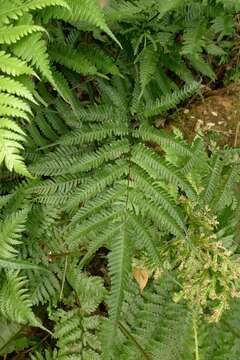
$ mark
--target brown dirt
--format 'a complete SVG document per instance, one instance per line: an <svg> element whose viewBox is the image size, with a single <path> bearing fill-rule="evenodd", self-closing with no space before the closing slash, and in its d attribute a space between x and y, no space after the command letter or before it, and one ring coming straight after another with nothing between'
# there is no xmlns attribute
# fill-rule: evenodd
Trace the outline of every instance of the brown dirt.
<svg viewBox="0 0 240 360"><path fill-rule="evenodd" d="M169 130L175 127L180 129L188 140L192 141L196 134L200 132L205 136L207 142L213 141L221 146L228 145L232 147L240 147L240 82L229 85L225 88L214 91L208 92L205 98L190 105L188 105L184 108L179 110L168 118L165 124L165 128ZM162 122L158 120L156 122L156 126L160 125Z"/></svg>

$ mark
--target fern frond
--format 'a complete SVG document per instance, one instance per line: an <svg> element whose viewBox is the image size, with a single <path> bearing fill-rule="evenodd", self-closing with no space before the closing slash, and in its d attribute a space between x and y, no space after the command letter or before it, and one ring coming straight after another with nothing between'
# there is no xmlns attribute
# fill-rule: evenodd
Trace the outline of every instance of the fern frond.
<svg viewBox="0 0 240 360"><path fill-rule="evenodd" d="M128 163L123 160L113 165L108 165L98 171L100 172L95 172L95 179L89 178L88 183L83 185L81 189L77 190L70 196L68 201L66 204L66 208L70 209L74 208L80 204L92 198L102 191L108 186L112 184L115 180L120 180L122 176L128 174Z"/></svg>
<svg viewBox="0 0 240 360"><path fill-rule="evenodd" d="M0 9L0 23L9 23L9 20L15 20L22 16L23 16L23 14L36 9L42 9L48 6L51 6L56 5L68 8L66 2L63 0L31 0L27 2L13 0L7 0L1 4Z"/></svg>
<svg viewBox="0 0 240 360"><path fill-rule="evenodd" d="M139 76L141 87L141 92L139 98L141 98L147 85L152 79L156 71L158 59L157 54L151 47L146 47L142 52L140 55L139 60Z"/></svg>
<svg viewBox="0 0 240 360"><path fill-rule="evenodd" d="M24 134L20 127L16 123L9 119L1 118L0 123L0 164L4 161L6 166L10 171L14 170L18 173L24 176L28 177L32 177L25 164L23 158L20 154L20 150L24 149L20 142L24 142L25 140Z"/></svg>
<svg viewBox="0 0 240 360"><path fill-rule="evenodd" d="M50 52L51 58L56 62L68 68L73 70L78 73L82 75L96 75L97 73L97 69L92 61L87 58L79 51L70 47L64 46L62 46L58 48L54 47L54 50Z"/></svg>
<svg viewBox="0 0 240 360"><path fill-rule="evenodd" d="M155 266L159 266L161 262L159 251L154 241L155 240L149 230L150 229L150 225L144 221L143 223L143 220L141 216L137 216L134 214L129 214L129 223L130 225L133 229L133 233L135 233L137 238L138 238L139 243L141 243L141 247L144 247L147 251L149 255L149 256L155 265Z"/></svg>
<svg viewBox="0 0 240 360"><path fill-rule="evenodd" d="M57 276L53 271L52 273L49 269L49 273L45 273L37 271L32 271L27 273L29 281L28 284L30 290L31 300L33 305L46 304L46 303L51 301L54 297L58 296L60 292L60 282Z"/></svg>
<svg viewBox="0 0 240 360"><path fill-rule="evenodd" d="M81 30L81 25L86 24L92 27L92 26L96 27L100 29L107 34L120 46L121 46L119 42L114 35L110 29L107 25L105 20L104 15L98 3L94 0L65 0L71 10L69 11L66 9L55 9L46 13L46 20L52 17L66 21L70 23L75 26Z"/></svg>
<svg viewBox="0 0 240 360"><path fill-rule="evenodd" d="M177 222L163 207L159 207L159 205L149 197L139 193L139 190L131 190L129 194L129 198L134 207L135 211L137 215L141 215L143 219L147 219L148 221L152 221L158 229L165 230L177 236L181 237L185 237L185 232L182 228L182 226L179 226ZM141 203L144 198L144 207L141 206Z"/></svg>
<svg viewBox="0 0 240 360"><path fill-rule="evenodd" d="M220 210L227 206L232 204L234 196L233 193L233 186L239 178L239 173L240 173L238 165L233 165L231 169L228 169L227 173L223 175L223 180L221 185L218 190L218 192L212 202L210 206L212 205L214 210Z"/></svg>
<svg viewBox="0 0 240 360"><path fill-rule="evenodd" d="M121 312L122 302L124 294L124 290L128 282L128 279L131 267L131 250L133 246L130 236L129 231L129 226L123 218L123 223L119 225L118 229L118 233L115 238L112 244L112 250L109 256L109 270L111 278L111 292L108 300L109 308L109 313L110 319L107 328L105 329L106 333L108 348L103 350L103 355L105 359L111 359L112 352L116 339L116 335L118 326L118 322L120 318Z"/></svg>
<svg viewBox="0 0 240 360"><path fill-rule="evenodd" d="M216 187L219 183L219 178L220 180L223 166L221 159L218 155L215 155L213 161L211 172L211 173L207 175L206 184L206 186L202 195L202 198L205 204L210 204L214 195L216 188Z"/></svg>
<svg viewBox="0 0 240 360"><path fill-rule="evenodd" d="M57 339L57 346L58 350L57 359L68 360L69 358L74 359L84 360L85 359L100 360L99 349L100 351L100 343L96 334L100 326L99 324L99 320L97 316L86 317L82 316L80 309L75 308L67 312L67 311L62 310L58 312L55 316L57 323L55 327L54 335Z"/></svg>
<svg viewBox="0 0 240 360"><path fill-rule="evenodd" d="M16 341L17 336L18 336L22 326L16 323L8 321L1 317L0 322L0 355L4 355L8 353L10 353L14 350L15 346L14 342Z"/></svg>
<svg viewBox="0 0 240 360"><path fill-rule="evenodd" d="M139 128L132 133L132 136L136 138L140 138L145 141L153 142L163 147L163 149L168 148L170 148L178 153L188 157L192 155L192 153L188 146L180 139L176 139L173 135L166 132L167 131L159 130L157 129L152 126L141 125Z"/></svg>
<svg viewBox="0 0 240 360"><path fill-rule="evenodd" d="M146 105L146 108L144 113L146 117L156 116L157 115L174 107L183 101L187 99L199 90L199 83L195 82L193 82L193 83L189 85L185 85L185 87L181 90L173 92L171 95L164 96L162 99L157 99L156 101Z"/></svg>
<svg viewBox="0 0 240 360"><path fill-rule="evenodd" d="M127 125L123 123L121 124L117 122L110 122L104 125L100 124L94 124L86 128L82 127L81 129L72 131L65 136L60 139L59 143L65 145L78 145L86 143L90 143L93 141L100 141L112 135L123 136L128 134L129 130Z"/></svg>
<svg viewBox="0 0 240 360"><path fill-rule="evenodd" d="M36 101L33 96L32 94L26 86L19 81L18 81L6 76L0 76L0 91L4 91L8 93L8 94L12 94L17 95L31 101L31 102L36 103Z"/></svg>
<svg viewBox="0 0 240 360"><path fill-rule="evenodd" d="M29 295L26 289L26 278L17 276L17 274L9 271L6 275L6 280L3 285L0 291L0 310L4 317L17 322L21 324L30 324L34 326L41 326L40 322L35 316L31 308L31 303Z"/></svg>
<svg viewBox="0 0 240 360"><path fill-rule="evenodd" d="M113 203L119 198L122 196L125 190L125 186L123 184L119 184L114 186L110 189L103 193L104 194L101 193L91 200L90 200L82 207L78 210L72 218L70 223L69 226L73 226L79 223L80 224L83 220L92 216L96 213L97 213L102 209L107 207Z"/></svg>
<svg viewBox="0 0 240 360"><path fill-rule="evenodd" d="M95 240L92 240L88 246L87 253L84 255L79 264L79 267L82 268L86 266L97 251L100 247L105 247L110 248L110 245L112 241L115 237L117 233L116 229L112 226L110 226L106 229L104 229L104 232L99 235L98 236Z"/></svg>
<svg viewBox="0 0 240 360"><path fill-rule="evenodd" d="M14 247L15 245L19 245L21 243L20 238L21 240L21 235L25 229L25 225L27 217L27 212L25 211L20 211L19 213L13 214L9 217L0 222L0 241L1 253L1 257L7 259L12 258L16 256L18 252Z"/></svg>
<svg viewBox="0 0 240 360"><path fill-rule="evenodd" d="M41 72L44 77L51 82L53 82L52 75L50 68L50 63L48 54L47 50L47 46L40 33L36 33L28 36L22 39L16 43L14 47L14 51L15 55L24 60L24 63L29 62Z"/></svg>
<svg viewBox="0 0 240 360"><path fill-rule="evenodd" d="M204 37L206 30L204 24L200 23L198 23L186 30L185 31L183 35L183 45L182 54L187 55L195 55L202 52L202 50L205 44Z"/></svg>
<svg viewBox="0 0 240 360"><path fill-rule="evenodd" d="M32 112L30 106L23 100L18 97L15 97L15 96L3 93L0 93L0 115L1 113L1 109L2 105L4 109L5 105L6 106L14 109L23 111L23 113L27 113L26 112L31 114ZM26 115L25 115L26 117L28 116Z"/></svg>
<svg viewBox="0 0 240 360"><path fill-rule="evenodd" d="M68 236L67 241L68 244L71 249L75 249L79 244L80 243L82 238L93 231L97 231L108 224L109 223L115 222L118 218L120 213L114 210L112 211L103 210L98 214L96 214L92 217L88 219L81 225L76 226L74 230L72 230L70 235Z"/></svg>
<svg viewBox="0 0 240 360"><path fill-rule="evenodd" d="M16 76L24 74L32 75L34 72L25 62L16 57L14 57L4 51L0 51L0 67L1 71L6 73L10 75Z"/></svg>
<svg viewBox="0 0 240 360"><path fill-rule="evenodd" d="M140 169L136 167L136 168L132 167L131 172L131 177L134 182L133 187L142 191L160 208L163 208L181 228L183 232L186 232L184 217L179 208L177 207L175 202L168 193L167 191L166 191L156 184L152 183L152 179Z"/></svg>
<svg viewBox="0 0 240 360"><path fill-rule="evenodd" d="M195 198L196 196L195 192L191 185L185 177L181 174L179 170L162 159L155 153L152 150L141 144L137 144L132 151L132 161L147 172L152 178L159 181L159 180L163 179L170 183L174 184L181 187L190 197Z"/></svg>
<svg viewBox="0 0 240 360"><path fill-rule="evenodd" d="M205 76L206 76L214 80L216 77L216 76L210 64L205 61L203 57L196 55L190 56L192 55L188 55L188 59L189 59L193 68Z"/></svg>
<svg viewBox="0 0 240 360"><path fill-rule="evenodd" d="M82 272L76 267L72 266L67 273L67 279L70 285L75 292L80 301L81 305L81 309L84 314L89 315L97 309L99 304L103 301L106 295L106 291L103 285L103 279L99 277L95 276L88 277L87 273Z"/></svg>
<svg viewBox="0 0 240 360"><path fill-rule="evenodd" d="M83 156L75 162L72 165L69 169L70 173L75 173L85 171L89 171L89 170L98 168L101 165L111 160L114 160L129 152L129 143L127 139L119 140L112 142L108 145L105 145L101 147L94 153L87 154Z"/></svg>
<svg viewBox="0 0 240 360"><path fill-rule="evenodd" d="M16 25L18 26L14 26L10 27L10 26L0 28L0 44L10 44L15 43L23 37L32 33L37 32L44 32L46 31L43 27L35 25Z"/></svg>
<svg viewBox="0 0 240 360"><path fill-rule="evenodd" d="M87 44L87 47L84 43L83 45L79 47L80 52L93 64L95 65L96 69L102 73L106 74L119 75L120 77L120 72L118 68L118 67L114 61L107 52L101 49L101 48L94 44Z"/></svg>

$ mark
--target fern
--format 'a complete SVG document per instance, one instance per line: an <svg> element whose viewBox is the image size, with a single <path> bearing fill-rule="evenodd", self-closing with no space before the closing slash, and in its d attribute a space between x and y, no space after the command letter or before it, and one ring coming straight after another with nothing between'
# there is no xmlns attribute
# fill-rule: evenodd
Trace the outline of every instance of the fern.
<svg viewBox="0 0 240 360"><path fill-rule="evenodd" d="M199 85L198 83L194 83L190 85L188 85L183 89L179 91L174 92L173 94L169 95L166 96L161 99L158 99L153 103L148 104L145 110L145 116L155 116L161 113L170 109L186 99L193 94L199 89Z"/></svg>
<svg viewBox="0 0 240 360"><path fill-rule="evenodd" d="M6 275L6 279L1 289L0 294L0 311L2 312L3 316L13 321L24 324L29 323L34 326L41 326L40 322L35 316L31 308L31 302L29 296L25 287L26 283L26 279L23 277L17 277L15 273L7 272Z"/></svg>
<svg viewBox="0 0 240 360"><path fill-rule="evenodd" d="M81 25L85 25L83 24L86 23L91 27L96 27L107 33L110 37L120 45L118 41L115 36L107 25L103 14L98 3L94 0L76 0L78 1L71 0L67 0L66 2L71 10L70 13L67 9L64 11L59 8L59 10L54 10L51 12L47 11L46 16L47 20L51 17L61 19L68 22L81 29Z"/></svg>
<svg viewBox="0 0 240 360"><path fill-rule="evenodd" d="M181 1L157 2L153 0L128 1L62 0L8 0L0 3L0 178L0 261L1 275L0 302L1 321L0 354L4 356L27 346L22 355L34 360L77 359L88 360L93 359L160 360L205 359L222 360L239 357L239 342L236 335L239 330L239 220L239 151L205 146L203 139L198 135L190 145L177 130L172 133L155 128L154 122L198 92L201 84L219 77L217 67L226 63L231 50L235 51L236 33L234 20L238 5L220 1Z"/></svg>

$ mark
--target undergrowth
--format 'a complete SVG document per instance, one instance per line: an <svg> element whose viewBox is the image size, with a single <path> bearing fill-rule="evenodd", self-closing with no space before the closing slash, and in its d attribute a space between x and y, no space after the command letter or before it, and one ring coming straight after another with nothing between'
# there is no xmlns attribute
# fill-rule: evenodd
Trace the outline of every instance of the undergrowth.
<svg viewBox="0 0 240 360"><path fill-rule="evenodd" d="M201 88L218 80L218 68L226 69L237 46L239 1L164 1L140 0L136 1L54 0L4 1L0 2L0 171L0 265L1 269L0 308L0 355L7 359L53 360L96 359L217 360L238 359L240 355L239 330L239 278L240 274L239 245L239 149L221 148L208 149L199 133L190 145L176 128L172 133L154 128L155 120L174 110L195 94L201 94Z"/></svg>

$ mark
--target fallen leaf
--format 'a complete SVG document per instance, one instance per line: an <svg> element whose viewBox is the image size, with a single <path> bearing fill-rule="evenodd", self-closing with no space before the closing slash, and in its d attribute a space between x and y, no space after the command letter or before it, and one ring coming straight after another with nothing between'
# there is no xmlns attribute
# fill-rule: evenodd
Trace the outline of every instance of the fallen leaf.
<svg viewBox="0 0 240 360"><path fill-rule="evenodd" d="M142 293L148 282L149 277L148 275L148 271L145 269L141 267L135 267L133 270L133 275L135 279L139 286L141 293Z"/></svg>

